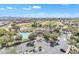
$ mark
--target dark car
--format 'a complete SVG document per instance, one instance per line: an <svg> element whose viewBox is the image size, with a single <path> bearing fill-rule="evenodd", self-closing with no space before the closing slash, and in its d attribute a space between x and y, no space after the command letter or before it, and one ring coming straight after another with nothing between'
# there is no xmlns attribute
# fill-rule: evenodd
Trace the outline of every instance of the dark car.
<svg viewBox="0 0 79 59"><path fill-rule="evenodd" d="M61 52L65 53L67 52L63 49L60 49Z"/></svg>
<svg viewBox="0 0 79 59"><path fill-rule="evenodd" d="M34 42L30 42L25 45L28 47L34 46Z"/></svg>
<svg viewBox="0 0 79 59"><path fill-rule="evenodd" d="M50 46L53 47L59 45L59 43L57 42L50 42Z"/></svg>

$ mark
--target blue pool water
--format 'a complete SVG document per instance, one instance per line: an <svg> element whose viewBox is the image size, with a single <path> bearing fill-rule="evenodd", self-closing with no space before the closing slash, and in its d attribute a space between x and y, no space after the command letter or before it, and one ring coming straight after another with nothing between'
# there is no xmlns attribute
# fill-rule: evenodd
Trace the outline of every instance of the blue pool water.
<svg viewBox="0 0 79 59"><path fill-rule="evenodd" d="M26 32L21 32L20 35L22 35L22 39L25 40L23 39L28 39L28 37L30 33Z"/></svg>

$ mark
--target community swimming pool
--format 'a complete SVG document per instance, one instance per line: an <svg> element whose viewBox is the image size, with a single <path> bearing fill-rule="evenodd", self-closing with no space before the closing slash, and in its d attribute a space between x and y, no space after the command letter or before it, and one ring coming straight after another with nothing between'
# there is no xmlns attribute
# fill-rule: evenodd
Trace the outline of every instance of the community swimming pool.
<svg viewBox="0 0 79 59"><path fill-rule="evenodd" d="M23 41L24 39L28 39L28 36L31 34L27 32L20 32L20 36L21 34L22 36Z"/></svg>

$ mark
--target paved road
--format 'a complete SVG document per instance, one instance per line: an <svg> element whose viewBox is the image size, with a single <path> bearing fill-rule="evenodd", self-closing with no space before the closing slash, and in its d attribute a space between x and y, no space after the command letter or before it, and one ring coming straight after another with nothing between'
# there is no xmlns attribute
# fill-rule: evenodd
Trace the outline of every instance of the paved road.
<svg viewBox="0 0 79 59"><path fill-rule="evenodd" d="M37 47L35 48L37 50L38 46L42 46L42 51L41 52L37 51L35 54L63 54L63 52L60 51L61 48L64 49L66 51L68 47L68 44L66 40L66 35L65 34L61 35L59 38L60 41L58 43L60 44L54 47L50 47L49 43L47 43L43 40L41 42L35 42L35 46ZM27 43L22 43L22 44L16 46L10 47L9 48L4 48L0 50L0 53L6 54L5 53L19 53L20 54L20 53L22 54L22 53L24 53L26 50L31 50L34 49L34 47L28 47L26 46ZM12 52L12 51L14 51ZM34 54L34 53L33 54Z"/></svg>

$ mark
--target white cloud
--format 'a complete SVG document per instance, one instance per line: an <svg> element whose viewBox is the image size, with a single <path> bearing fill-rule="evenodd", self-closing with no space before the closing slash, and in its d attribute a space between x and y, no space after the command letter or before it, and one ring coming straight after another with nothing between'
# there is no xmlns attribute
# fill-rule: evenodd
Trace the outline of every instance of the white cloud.
<svg viewBox="0 0 79 59"><path fill-rule="evenodd" d="M42 7L40 6L32 6L32 8L36 9L40 9Z"/></svg>
<svg viewBox="0 0 79 59"><path fill-rule="evenodd" d="M6 7L6 9L13 10L14 8L14 10L18 8L8 7Z"/></svg>
<svg viewBox="0 0 79 59"><path fill-rule="evenodd" d="M0 8L0 10L5 10L5 8Z"/></svg>
<svg viewBox="0 0 79 59"><path fill-rule="evenodd" d="M42 7L38 6L27 6L29 7L20 8L23 10L29 10L36 9L40 9ZM4 8L0 8L0 10L18 10L16 9L20 10L17 8L15 8L13 7L8 6Z"/></svg>
<svg viewBox="0 0 79 59"><path fill-rule="evenodd" d="M40 9L42 7L38 6L31 6L22 8L24 10L29 10L36 9Z"/></svg>
<svg viewBox="0 0 79 59"><path fill-rule="evenodd" d="M14 8L10 7L6 7L6 8L11 10L12 9Z"/></svg>
<svg viewBox="0 0 79 59"><path fill-rule="evenodd" d="M31 8L29 8L24 7L24 8L21 9L25 10L31 10Z"/></svg>
<svg viewBox="0 0 79 59"><path fill-rule="evenodd" d="M18 8L8 7L2 8L4 7L0 8L0 10L8 10L6 9L11 10L16 10Z"/></svg>

